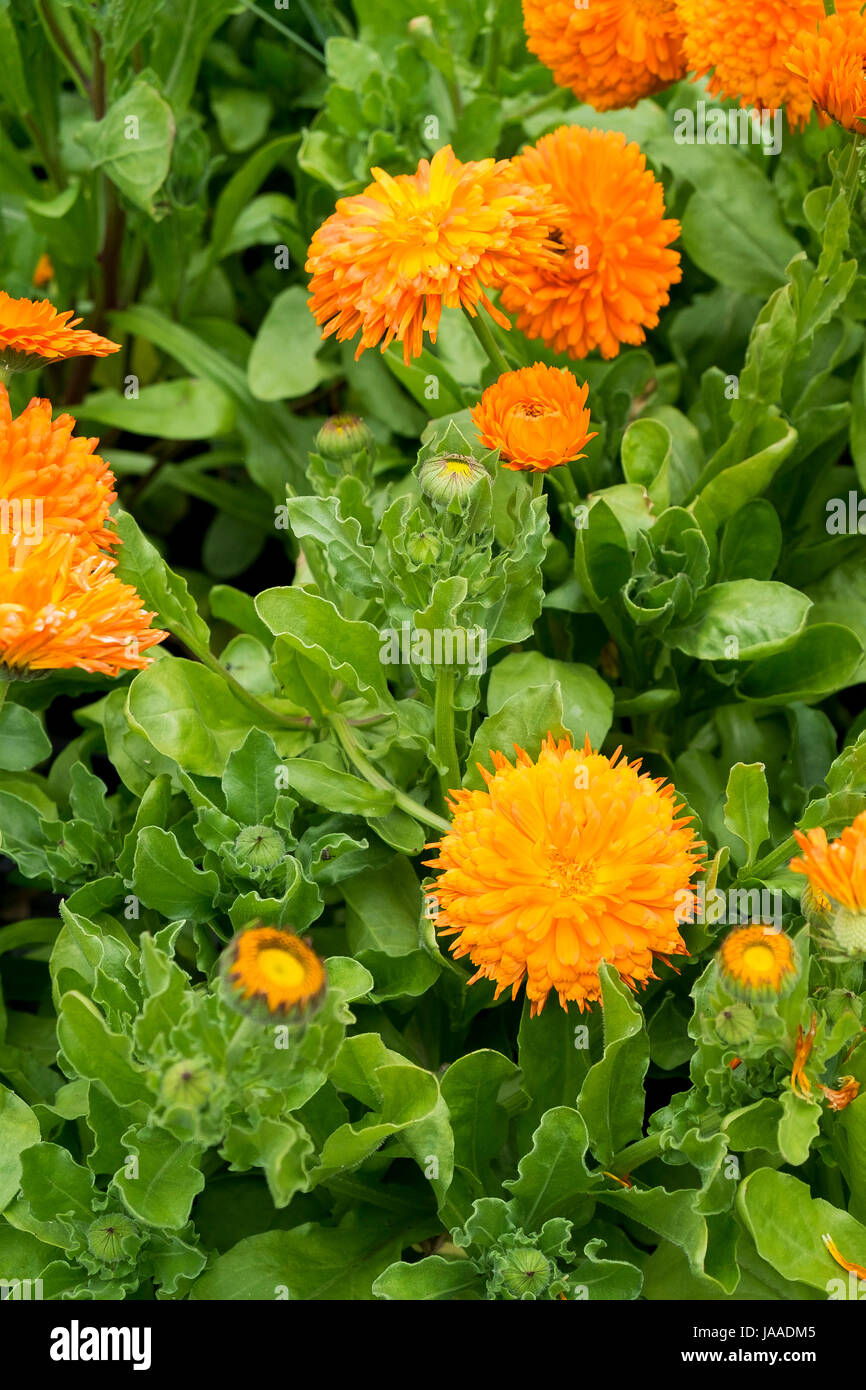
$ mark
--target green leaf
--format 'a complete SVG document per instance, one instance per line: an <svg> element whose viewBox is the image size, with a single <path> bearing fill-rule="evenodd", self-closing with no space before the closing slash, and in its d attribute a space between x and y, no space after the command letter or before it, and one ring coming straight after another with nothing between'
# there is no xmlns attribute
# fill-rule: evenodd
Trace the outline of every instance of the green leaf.
<svg viewBox="0 0 866 1390"><path fill-rule="evenodd" d="M738 762L731 769L727 783L724 819L726 827L744 843L747 854L746 862L749 866L755 862L759 848L769 838L769 793L764 763L743 764Z"/></svg>
<svg viewBox="0 0 866 1390"><path fill-rule="evenodd" d="M485 1282L470 1259L432 1255L413 1264L398 1262L388 1267L373 1284L373 1293L380 1298L398 1301L468 1300L484 1298Z"/></svg>
<svg viewBox="0 0 866 1390"><path fill-rule="evenodd" d="M815 1100L811 1101L789 1089L781 1094L782 1115L778 1127L778 1148L785 1162L793 1166L798 1166L806 1162L813 1140L817 1138L820 1131L821 1107Z"/></svg>
<svg viewBox="0 0 866 1390"><path fill-rule="evenodd" d="M129 1106L148 1099L149 1093L142 1071L133 1061L131 1045L128 1037L112 1032L97 1008L79 992L69 991L62 998L58 1015L57 1034L61 1050L74 1075L99 1082L118 1105Z"/></svg>
<svg viewBox="0 0 866 1390"><path fill-rule="evenodd" d="M273 300L261 325L250 355L248 370L249 387L254 397L268 402L307 395L333 373L333 368L318 361L317 354L322 345L321 331L307 304L308 292L303 286L295 285L285 290Z"/></svg>
<svg viewBox="0 0 866 1390"><path fill-rule="evenodd" d="M502 752L514 761L515 744L535 759L549 733L557 740L565 735L562 688L558 682L526 688L506 699L496 713L483 720L476 733L466 761L464 787L480 788L484 785L478 765L490 771L492 751Z"/></svg>
<svg viewBox="0 0 866 1390"><path fill-rule="evenodd" d="M643 1127L644 1101L643 1083L649 1063L649 1040L643 1013L632 992L608 963L603 962L600 969L604 1031L604 1050L602 1059L589 1068L580 1093L577 1107L585 1123L593 1153L603 1167L609 1165L616 1153L628 1143L641 1137Z"/></svg>
<svg viewBox="0 0 866 1390"><path fill-rule="evenodd" d="M31 1108L14 1092L0 1085L0 1213L15 1196L19 1188L22 1170L21 1154L32 1145L38 1144L41 1137L39 1123Z"/></svg>
<svg viewBox="0 0 866 1390"><path fill-rule="evenodd" d="M23 706L7 701L0 712L0 769L12 771L29 770L45 759L51 752L51 743L38 716L32 711Z"/></svg>
<svg viewBox="0 0 866 1390"><path fill-rule="evenodd" d="M330 811L374 817L384 817L394 808L396 794L390 790L380 790L361 778L334 769L317 760L295 757L285 763L285 775L289 787L305 799Z"/></svg>
<svg viewBox="0 0 866 1390"><path fill-rule="evenodd" d="M143 211L154 215L154 197L168 175L175 132L175 123L171 108L154 86L139 77L125 94L112 104L102 121L79 128L77 139L89 151L94 167L101 168L127 198Z"/></svg>
<svg viewBox="0 0 866 1390"><path fill-rule="evenodd" d="M717 584L705 590L699 597L686 621L668 629L666 637L670 644L689 655L709 660L739 660L768 653L794 637L804 624L812 601L797 590L776 582L745 579Z"/></svg>
<svg viewBox="0 0 866 1390"><path fill-rule="evenodd" d="M757 499L748 503L733 515L726 524L720 549L720 578L727 580L749 579L764 580L771 579L781 555L783 539L781 522L776 508L765 499Z"/></svg>
<svg viewBox="0 0 866 1390"><path fill-rule="evenodd" d="M256 601L256 611L273 633L335 679L342 681L360 694L372 695L378 703L389 707L393 705L380 655L382 646L378 630L372 624L345 619L332 602L301 588L271 588L259 595Z"/></svg>
<svg viewBox="0 0 866 1390"><path fill-rule="evenodd" d="M283 1118L259 1117L248 1125L236 1124L230 1129L221 1150L222 1155L231 1163L232 1169L244 1171L256 1164L263 1167L274 1206L278 1209L286 1207L296 1193L307 1189L309 1171L312 1166L314 1147L307 1131L300 1122L292 1117Z"/></svg>
<svg viewBox="0 0 866 1390"><path fill-rule="evenodd" d="M111 1185L134 1217L148 1225L171 1230L180 1230L188 1221L193 1201L206 1183L198 1165L203 1151L198 1144L181 1142L163 1130L150 1126L129 1130L123 1139L124 1149L138 1160L135 1166L129 1164L116 1173Z"/></svg>
<svg viewBox="0 0 866 1390"><path fill-rule="evenodd" d="M261 824L274 810L277 799L277 775L283 764L271 738L261 730L250 731L242 746L230 754L222 779L222 786L228 814L241 824L252 825Z"/></svg>
<svg viewBox="0 0 866 1390"><path fill-rule="evenodd" d="M34 1216L41 1222L50 1222L62 1217L70 1217L89 1223L93 1220L94 1179L92 1174L77 1163L66 1149L51 1143L41 1142L26 1150L21 1156L22 1177L21 1181L22 1191Z"/></svg>
<svg viewBox="0 0 866 1390"><path fill-rule="evenodd" d="M866 1265L866 1227L843 1210L820 1198L813 1197L807 1185L791 1175L768 1168L760 1168L743 1180L738 1189L737 1204L741 1217L753 1237L759 1254L788 1281L798 1281L827 1295L845 1298L848 1279L844 1270L831 1258L822 1237L829 1235L845 1258L855 1264Z"/></svg>
<svg viewBox="0 0 866 1390"><path fill-rule="evenodd" d="M464 1055L451 1064L441 1082L442 1093L449 1110L454 1138L456 1164L474 1175L486 1194L494 1196L500 1193L501 1183L494 1173L493 1165L506 1145L511 1115L527 1103L528 1098L520 1086L521 1071L513 1062L497 1051L483 1050Z"/></svg>
<svg viewBox="0 0 866 1390"><path fill-rule="evenodd" d="M117 514L117 530L121 542L118 567L118 578L136 588L147 609L156 611L156 621L180 635L187 634L202 648L209 649L210 632L189 592L186 581L170 569L130 515L119 508Z"/></svg>
<svg viewBox="0 0 866 1390"><path fill-rule="evenodd" d="M329 572L336 583L350 592L363 597L378 594L380 582L374 572L374 552L363 542L359 520L354 516L343 517L338 498L300 497L290 499L287 505L293 534L303 544L312 540L322 547Z"/></svg>
<svg viewBox="0 0 866 1390"><path fill-rule="evenodd" d="M132 890L144 905L157 911L169 919L190 918L196 920L209 920L212 915L216 897L220 890L219 876L211 870L200 871L182 851L174 834L155 826L148 826L141 831L135 851Z"/></svg>
<svg viewBox="0 0 866 1390"><path fill-rule="evenodd" d="M590 508L587 525L578 532L578 542L583 548L588 578L595 594L602 601L610 598L627 584L631 571L631 558L627 537L620 520L608 502L603 498Z"/></svg>
<svg viewBox="0 0 866 1390"><path fill-rule="evenodd" d="M637 484L646 489L656 509L661 513L670 505L670 469L672 454L672 440L670 430L662 421L649 418L642 418L634 421L625 432L621 448L623 472L628 483Z"/></svg>
<svg viewBox="0 0 866 1390"><path fill-rule="evenodd" d="M177 440L193 440L230 433L235 426L235 407L232 399L210 381L182 378L142 387L137 396L128 398L116 391L104 391L88 395L74 413L82 420L116 428L134 434Z"/></svg>
<svg viewBox="0 0 866 1390"><path fill-rule="evenodd" d="M834 623L817 623L803 629L785 650L760 659L748 667L738 684L738 690L745 698L765 704L788 706L793 701L817 702L855 682L865 652L861 640L850 628Z"/></svg>
<svg viewBox="0 0 866 1390"><path fill-rule="evenodd" d="M591 1217L593 1206L591 1195L598 1188L599 1179L586 1168L585 1159L589 1142L586 1126L579 1113L565 1106L547 1111L533 1137L533 1149L519 1162L517 1179L507 1180L503 1185L510 1190L519 1215L519 1223L527 1232L539 1231L547 1220L561 1215L579 1226Z"/></svg>
<svg viewBox="0 0 866 1390"><path fill-rule="evenodd" d="M178 658L164 658L135 676L128 692L128 715L131 725L145 736L157 751L172 759L189 773L205 776L222 776L229 755L243 744L251 728L251 718L220 677L196 663Z"/></svg>
<svg viewBox="0 0 866 1390"><path fill-rule="evenodd" d="M497 714L511 697L531 687L550 686L558 682L562 696L562 723L572 735L575 746L582 747L587 734L594 748L599 748L610 728L613 716L613 690L590 666L551 659L538 652L509 653L493 668L488 685L487 706L490 715Z"/></svg>
<svg viewBox="0 0 866 1390"><path fill-rule="evenodd" d="M343 886L346 902L346 930L350 953L371 972L375 981L374 999L378 1002L391 998L414 997L424 993L438 976L441 966L438 952L424 940L421 889L409 860L400 855L382 869L369 869L350 878Z"/></svg>

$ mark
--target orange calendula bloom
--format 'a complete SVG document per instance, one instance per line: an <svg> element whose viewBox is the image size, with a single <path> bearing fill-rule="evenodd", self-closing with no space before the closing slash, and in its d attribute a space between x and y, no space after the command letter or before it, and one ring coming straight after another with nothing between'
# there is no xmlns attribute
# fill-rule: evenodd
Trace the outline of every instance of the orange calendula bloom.
<svg viewBox="0 0 866 1390"><path fill-rule="evenodd" d="M356 356L381 342L383 352L394 339L403 343L405 363L421 353L425 331L435 343L442 306L463 307L474 317L482 306L503 328L511 325L490 302L485 291L525 277L529 266L553 264L556 251L548 236L555 210L546 193L518 178L509 162L490 159L462 163L446 145L429 160L422 159L415 174L393 177L377 167L371 171L375 180L363 194L340 199L335 212L313 235L306 268L312 275L310 307L326 338L334 333L340 342L361 334Z"/></svg>
<svg viewBox="0 0 866 1390"><path fill-rule="evenodd" d="M798 970L793 942L785 933L763 924L753 924L736 928L727 935L720 949L718 959L721 980L729 992L748 1001L757 1001L781 996L796 981Z"/></svg>
<svg viewBox="0 0 866 1390"><path fill-rule="evenodd" d="M588 740L579 750L549 734L535 762L520 748L514 766L502 753L492 752L493 774L481 769L486 791L460 789L452 793L452 830L433 846L439 855L428 863L440 873L430 896L437 909L438 930L457 939L450 945L456 957L467 955L477 968L473 981L483 977L496 981L496 995L510 987L515 998L524 979L532 1013L540 1012L553 989L564 1008L571 999L582 1008L601 997L599 967L606 960L633 989L652 979L654 958L687 952L677 926L677 910L685 898L691 900L691 883L700 866L701 848L671 786L638 771L640 763L594 753Z"/></svg>
<svg viewBox="0 0 866 1390"><path fill-rule="evenodd" d="M856 1099L860 1091L860 1083L852 1076L845 1076L840 1079L839 1086L835 1089L819 1083L819 1088L827 1100L830 1107L833 1111L840 1111L844 1109Z"/></svg>
<svg viewBox="0 0 866 1390"><path fill-rule="evenodd" d="M472 412L472 419L485 447L498 450L504 466L512 470L544 471L585 456L582 451L597 432L589 432L590 414L587 404L588 384L580 386L571 371L538 364L505 374L486 390Z"/></svg>
<svg viewBox="0 0 866 1390"><path fill-rule="evenodd" d="M79 669L114 676L125 670L144 669L150 660L143 654L169 634L149 627L154 614L145 612L137 592L114 575L115 560L94 551L83 550L77 537L56 532L35 544L0 533L0 665L12 679L39 670Z"/></svg>
<svg viewBox="0 0 866 1390"><path fill-rule="evenodd" d="M708 88L713 95L738 100L743 107L774 109L785 106L790 128L806 125L814 106L804 82L788 66L790 50L802 31L813 32L825 17L823 0L764 0L757 6L750 0L677 0L678 11L685 32L684 45L688 65L699 78L711 73ZM838 12L857 12L863 0L836 0Z"/></svg>
<svg viewBox="0 0 866 1390"><path fill-rule="evenodd" d="M239 934L229 945L224 953L223 972L229 991L230 1001L238 1006L263 1004L269 1014L302 1014L313 1010L323 999L326 987L325 964L299 936L286 930L253 925Z"/></svg>
<svg viewBox="0 0 866 1390"><path fill-rule="evenodd" d="M82 320L73 318L73 311L58 312L47 300L14 299L0 290L0 367L8 371L31 370L46 363L81 356L103 357L120 350L118 345L90 331L76 327Z"/></svg>
<svg viewBox="0 0 866 1390"><path fill-rule="evenodd" d="M848 1272L856 1274L858 1278L866 1280L866 1267L848 1260L841 1252L829 1234L823 1234L822 1239L833 1260Z"/></svg>
<svg viewBox="0 0 866 1390"><path fill-rule="evenodd" d="M660 308L669 303L669 288L682 278L679 253L670 247L681 231L678 221L665 218L664 193L637 144L627 142L623 134L563 125L513 160L518 177L540 189L553 188L553 197L568 210L554 222L561 249L554 267L531 265L522 280L508 284L500 298L504 308L517 314L517 326L531 338L539 338L556 350L581 359L597 347L606 359L617 355L622 344L643 343L647 329L658 325Z"/></svg>
<svg viewBox="0 0 866 1390"><path fill-rule="evenodd" d="M51 259L47 253L43 253L40 257L34 270L33 277L33 285L37 288L41 288L45 285L50 283L54 277L55 271Z"/></svg>
<svg viewBox="0 0 866 1390"><path fill-rule="evenodd" d="M812 1052L817 1028L817 1014L813 1012L808 1031L804 1033L802 1024L798 1024L798 1032L795 1058L790 1079L792 1088L795 1092L807 1098L811 1096L811 1084L804 1070Z"/></svg>
<svg viewBox="0 0 866 1390"><path fill-rule="evenodd" d="M838 13L821 20L817 28L805 29L799 33L786 59L787 68L804 83L809 99L820 111L852 132L863 132L866 119L866 20L858 13Z"/></svg>
<svg viewBox="0 0 866 1390"><path fill-rule="evenodd" d="M34 540L44 532L57 531L74 534L95 549L115 544L118 536L106 526L110 507L116 496L113 473L95 451L99 440L74 437L75 420L65 413L53 421L50 401L34 397L20 415L13 419L6 389L0 383L0 524L4 531Z"/></svg>
<svg viewBox="0 0 866 1390"><path fill-rule="evenodd" d="M861 812L850 826L846 827L839 838L829 844L824 828L814 828L805 833L795 829L795 838L803 853L790 861L790 870L805 876L815 894L824 893L832 902L856 911L866 910L866 812Z"/></svg>
<svg viewBox="0 0 866 1390"><path fill-rule="evenodd" d="M682 45L683 32L674 0L593 0L588 6L578 7L573 0L522 0L528 48L551 71L557 84L571 89L579 99L599 110L632 106L641 98L653 95L686 75L687 70Z"/></svg>

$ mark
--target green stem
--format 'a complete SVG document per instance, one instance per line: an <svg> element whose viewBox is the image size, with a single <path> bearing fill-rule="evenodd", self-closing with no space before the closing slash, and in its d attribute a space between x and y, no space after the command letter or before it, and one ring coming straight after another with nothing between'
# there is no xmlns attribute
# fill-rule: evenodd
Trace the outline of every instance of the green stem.
<svg viewBox="0 0 866 1390"><path fill-rule="evenodd" d="M287 39L323 66L325 66L325 57L321 52L302 37L260 8L251 0L243 0L246 8L279 32L283 38Z"/></svg>
<svg viewBox="0 0 866 1390"><path fill-rule="evenodd" d="M660 1155L662 1136L658 1132L647 1136L625 1148L615 1155L610 1164L608 1171L618 1176L623 1176L631 1173L638 1167Z"/></svg>
<svg viewBox="0 0 866 1390"><path fill-rule="evenodd" d="M439 667L436 676L434 711L435 745L437 762L447 770L440 773L440 783L444 800L450 791L459 789L461 782L455 737L454 718L455 678L453 667Z"/></svg>
<svg viewBox="0 0 866 1390"><path fill-rule="evenodd" d="M465 311L472 329L494 368L501 375L507 373L511 370L505 357L496 341L487 319L480 313L473 315Z"/></svg>
<svg viewBox="0 0 866 1390"><path fill-rule="evenodd" d="M11 682L5 677L0 676L0 713L2 711Z"/></svg>
<svg viewBox="0 0 866 1390"><path fill-rule="evenodd" d="M314 724L311 716L288 716L274 710L247 691L208 649L202 645L185 629L177 628L172 630L175 637L205 666L223 679L237 699L259 718L278 723L288 728L297 729L308 729Z"/></svg>
<svg viewBox="0 0 866 1390"><path fill-rule="evenodd" d="M345 716L338 713L328 715L328 720L349 761L373 787L394 793L397 806L421 822L443 833L449 833L451 828L449 823L398 789L369 762Z"/></svg>
<svg viewBox="0 0 866 1390"><path fill-rule="evenodd" d="M37 5L37 12L49 43L58 58L67 69L80 94L85 100L89 100L88 93L87 76L72 52L50 8L47 0L42 0Z"/></svg>
<svg viewBox="0 0 866 1390"><path fill-rule="evenodd" d="M533 499L537 498L543 495L544 479L544 473L542 469L538 469L533 472L531 494Z"/></svg>
<svg viewBox="0 0 866 1390"><path fill-rule="evenodd" d="M497 5L492 19L486 42L486 53L482 79L483 86L495 91L501 55L501 30Z"/></svg>

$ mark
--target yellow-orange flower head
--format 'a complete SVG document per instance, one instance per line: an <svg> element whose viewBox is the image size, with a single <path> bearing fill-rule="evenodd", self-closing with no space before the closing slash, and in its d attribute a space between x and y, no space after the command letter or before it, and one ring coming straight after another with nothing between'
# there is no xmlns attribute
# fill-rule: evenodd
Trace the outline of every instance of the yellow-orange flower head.
<svg viewBox="0 0 866 1390"><path fill-rule="evenodd" d="M115 560L82 547L77 537L57 532L34 544L0 533L0 667L14 677L40 670L78 669L114 676L125 670L143 669L150 660L143 654L169 634L149 627L154 614L144 612L139 594L114 575Z"/></svg>
<svg viewBox="0 0 866 1390"><path fill-rule="evenodd" d="M553 989L564 1007L573 999L581 1007L600 998L599 965L606 960L633 989L653 978L653 957L685 953L676 918L700 864L701 850L671 786L638 771L640 764L594 753L588 740L580 750L549 735L536 762L518 748L515 766L500 752L491 753L495 773L483 772L487 791L459 790L453 793L451 831L437 844L438 858L427 862L440 873L430 895L437 908L438 930L457 939L450 945L456 957L467 955L477 968L473 981L483 977L496 981L496 994L510 987L514 998L524 978L532 1013L539 1012Z"/></svg>
<svg viewBox="0 0 866 1390"><path fill-rule="evenodd" d="M505 374L486 390L472 412L472 419L483 443L490 449L499 449L502 465L511 470L544 471L585 456L582 451L597 432L589 432L590 412L587 406L588 384L580 386L571 371L538 364Z"/></svg>
<svg viewBox="0 0 866 1390"><path fill-rule="evenodd" d="M731 994L751 1002L771 999L783 995L797 978L798 969L792 939L783 932L763 924L752 924L736 928L728 934L721 946L718 959L721 981Z"/></svg>
<svg viewBox="0 0 866 1390"><path fill-rule="evenodd" d="M790 70L787 62L791 47L802 30L814 32L825 15L823 0L764 0L756 5L750 0L675 0L685 33L684 46L688 64L698 77L710 74L709 89L712 94L739 101L741 106L762 109L785 107L790 127L805 126L812 112L812 100L804 82ZM836 0L838 12L857 12L863 0Z"/></svg>
<svg viewBox="0 0 866 1390"><path fill-rule="evenodd" d="M115 544L118 536L106 526L109 509L116 496L113 473L95 451L99 440L74 437L75 420L67 414L52 420L51 402L35 397L18 417L13 418L6 389L0 384L0 526L14 535L19 530L33 538L37 530L71 532L95 549Z"/></svg>
<svg viewBox="0 0 866 1390"><path fill-rule="evenodd" d="M77 328L82 319L73 319L73 311L58 312L48 300L31 301L25 298L15 299L0 290L0 367L9 370L31 370L46 363L86 355L100 357L119 351L120 346L88 330Z"/></svg>
<svg viewBox="0 0 866 1390"><path fill-rule="evenodd" d="M815 895L823 894L835 904L857 912L866 912L866 812L861 812L850 826L846 827L839 838L829 843L824 828L814 828L805 833L795 830L794 835L803 855L790 860L790 870L806 877Z"/></svg>
<svg viewBox="0 0 866 1390"><path fill-rule="evenodd" d="M422 159L415 174L394 177L374 167L374 181L363 194L340 199L336 210L313 235L306 268L312 275L310 307L326 338L334 333L341 342L361 334L356 356L381 342L383 352L394 339L403 343L405 362L421 353L425 331L435 343L442 306L463 307L474 316L482 306L503 328L511 326L484 293L512 279L521 280L531 265L552 263L555 251L547 236L555 210L546 193L517 179L509 161L487 160L462 163L446 145L429 160Z"/></svg>
<svg viewBox="0 0 866 1390"><path fill-rule="evenodd" d="M276 928L251 926L240 933L227 947L222 966L231 1002L239 1008L262 1006L270 1013L285 1016L310 1013L322 1001L326 987L325 964L297 934Z"/></svg>
<svg viewBox="0 0 866 1390"><path fill-rule="evenodd" d="M585 8L578 8L573 0L522 0L528 48L550 69L557 84L571 89L579 99L599 110L628 107L685 76L687 70L682 45L682 29L674 0L593 0Z"/></svg>
<svg viewBox="0 0 866 1390"><path fill-rule="evenodd" d="M804 85L809 99L820 111L852 132L863 132L866 119L866 19L858 13L848 14L837 13L822 20L817 28L802 30L788 54L787 67Z"/></svg>
<svg viewBox="0 0 866 1390"><path fill-rule="evenodd" d="M617 356L621 345L643 343L646 329L658 326L660 309L669 302L669 288L682 278L679 253L670 247L681 231L678 221L665 218L663 187L648 168L640 148L618 132L591 131L579 126L562 126L512 161L520 178L540 188L552 187L554 200L568 209L566 215L554 221L561 249L554 268L531 266L521 283L508 284L501 297L502 307L517 314L517 326L531 338L539 338L554 349L580 359L597 347L605 358Z"/></svg>

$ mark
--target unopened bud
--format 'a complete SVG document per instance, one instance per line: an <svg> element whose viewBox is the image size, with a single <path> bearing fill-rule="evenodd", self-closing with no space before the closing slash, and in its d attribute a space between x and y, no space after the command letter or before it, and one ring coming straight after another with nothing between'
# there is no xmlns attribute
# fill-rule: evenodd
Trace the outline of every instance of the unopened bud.
<svg viewBox="0 0 866 1390"><path fill-rule="evenodd" d="M371 449L374 443L374 436L364 421L358 416L345 414L332 417L326 421L316 436L314 446L317 453L329 460L338 461L348 458L364 449Z"/></svg>
<svg viewBox="0 0 866 1390"><path fill-rule="evenodd" d="M260 825L242 828L234 843L234 849L238 858L254 869L269 870L275 868L286 855L286 843L279 831L273 828Z"/></svg>

